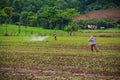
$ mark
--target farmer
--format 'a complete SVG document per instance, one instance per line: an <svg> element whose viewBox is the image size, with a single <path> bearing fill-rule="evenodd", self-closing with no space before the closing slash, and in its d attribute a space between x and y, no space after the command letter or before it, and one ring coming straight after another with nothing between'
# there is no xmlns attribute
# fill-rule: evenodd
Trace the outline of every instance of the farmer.
<svg viewBox="0 0 120 80"><path fill-rule="evenodd" d="M56 37L56 35L57 37L56 32L54 32L53 36L55 40L57 40Z"/></svg>
<svg viewBox="0 0 120 80"><path fill-rule="evenodd" d="M98 50L96 46L96 40L94 36L92 35L89 39L88 41L90 42L91 50L92 52L93 50L94 48L98 53Z"/></svg>

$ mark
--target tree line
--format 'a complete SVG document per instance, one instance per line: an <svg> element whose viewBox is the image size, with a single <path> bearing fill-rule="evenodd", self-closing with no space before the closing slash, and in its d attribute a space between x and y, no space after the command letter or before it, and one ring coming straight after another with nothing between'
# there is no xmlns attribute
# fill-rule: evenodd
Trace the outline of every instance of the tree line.
<svg viewBox="0 0 120 80"><path fill-rule="evenodd" d="M7 26L8 23L13 24L28 26L40 26L47 29L69 29L64 26L68 25L72 25L73 27L78 24L78 23L72 20L72 16L73 17L77 15L80 14L93 10L105 9L112 8L119 8L120 6L120 1L118 0L0 0L0 24L6 23L6 25ZM7 31L7 27L6 27L6 31ZM76 30L76 28L73 29ZM81 23L82 25L82 22Z"/></svg>

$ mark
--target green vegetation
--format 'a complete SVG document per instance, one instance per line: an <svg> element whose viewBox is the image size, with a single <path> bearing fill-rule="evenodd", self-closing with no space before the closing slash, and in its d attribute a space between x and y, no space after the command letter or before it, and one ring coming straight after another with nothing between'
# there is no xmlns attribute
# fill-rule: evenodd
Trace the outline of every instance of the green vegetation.
<svg viewBox="0 0 120 80"><path fill-rule="evenodd" d="M110 38L104 37L97 37L97 45L100 50L100 52L90 52L89 44L87 41L89 37L71 36L73 37L67 36L58 36L57 40L56 41L50 36L44 41L35 41L25 40L27 39L31 39L31 37L17 36L0 36L0 65L1 69L0 76L3 80L5 79L9 80L14 79L12 80L19 79L19 78L23 80L36 79L36 80L41 79L48 79L48 75L49 77L50 75L49 80L60 79L68 79L72 80L83 79L107 79L118 79L120 66L119 68L120 58L119 50L120 44L120 38L118 37L108 37ZM9 72L4 72L7 70ZM95 78L95 74L97 75ZM110 77L108 76L112 76L112 78ZM103 76L105 77L100 77Z"/></svg>
<svg viewBox="0 0 120 80"><path fill-rule="evenodd" d="M77 15L83 13L94 10L106 9L113 8L118 8L120 7L119 0L70 0L72 1L68 0L43 0L45 1L39 0L0 0L0 24L6 23L6 36L7 34L7 24L9 23L13 24L17 24L27 26L37 26L42 27L46 29L61 29L63 30L65 26L69 25L70 24L75 22L72 22L72 18ZM113 25L112 23L110 23L106 24L104 20L100 20L100 22L98 23L96 24L99 24L99 26L104 25L107 28L115 27ZM103 22L102 23L101 25L99 23ZM75 26L75 25L76 24L72 25Z"/></svg>
<svg viewBox="0 0 120 80"><path fill-rule="evenodd" d="M120 45L120 19L116 22L110 19L96 19L76 21L73 20L73 17L79 14L94 10L113 8L120 8L119 0L0 0L0 80L102 80L111 79L116 80L120 79L120 49L119 51ZM91 52L89 42L88 44L88 39L91 35L95 35L97 42L97 46L100 52L94 52L96 51ZM87 25L97 25L99 29L93 30L87 30ZM53 35L55 31L57 35L57 40L54 40ZM101 27L106 27L102 30ZM39 40L41 38L45 39ZM39 39L37 40L33 39Z"/></svg>
<svg viewBox="0 0 120 80"><path fill-rule="evenodd" d="M72 31L70 30L67 31L67 28L66 31L60 30L55 30L57 29L53 30L45 29L38 27L33 27L27 26L27 29L26 26L12 25L8 25L8 35L14 36L21 35L22 36L27 35L25 36L30 35L45 35L52 36L54 32L55 31L56 31L58 36L69 36L70 35L69 31ZM74 36L81 36L86 37L87 35L87 37L95 33L97 35L95 36L104 37L116 37L120 36L119 31L120 33L120 29L116 28L112 28L108 29L96 30L84 30L86 29L83 30L81 29L77 31L73 31L71 35ZM5 24L4 24L0 26L0 35L5 35L5 28L6 30ZM20 32L19 34L19 30L20 28Z"/></svg>
<svg viewBox="0 0 120 80"><path fill-rule="evenodd" d="M13 34L13 36L20 35L30 35L34 34L39 35L52 35L54 31L57 31L56 30L42 29L44 28L37 27L33 27L27 26L27 29L26 26L12 25L8 25L8 34L12 36ZM0 26L0 35L4 35L5 33L5 27L6 29L5 24L4 24ZM65 31L60 30L57 30L58 33L60 34ZM19 34L19 30L20 28L20 32Z"/></svg>
<svg viewBox="0 0 120 80"><path fill-rule="evenodd" d="M33 79L36 80L47 79L51 80L62 79L76 80L83 79L99 79L97 80L104 79L102 80L109 79L119 79L119 73L120 65L119 67L120 59L120 55L119 51L120 43L120 37L119 39L120 34L118 29L106 30L82 30L78 32L73 32L72 36L67 35L67 32L59 30L51 30L44 29L37 27L27 27L27 34L25 34L25 26L21 26L21 34L18 36L16 35L18 30L18 26L14 25L8 25L8 30L11 34L11 36L3 36L3 34L5 30L5 25L1 25L3 26L0 26L0 72L0 78L3 80L7 79L8 80L14 80L18 79L25 80ZM97 45L100 51L101 52L92 52L91 53L89 44L87 41L89 37L91 34L95 34L97 41ZM31 41L31 40L35 35L36 37L46 33L47 36L49 36L46 40L42 41ZM56 40L52 37L52 33L55 31L57 32L57 40ZM31 30L33 30L33 34L30 34Z"/></svg>
<svg viewBox="0 0 120 80"><path fill-rule="evenodd" d="M111 19L105 18L102 19L94 19L84 20L76 21L79 23L77 24L81 26L78 26L82 29L87 29L87 25L91 25L89 24L94 25L98 26L97 27L97 29L101 29L101 27L104 27L105 29L110 28L117 28L117 24L120 24L116 22Z"/></svg>

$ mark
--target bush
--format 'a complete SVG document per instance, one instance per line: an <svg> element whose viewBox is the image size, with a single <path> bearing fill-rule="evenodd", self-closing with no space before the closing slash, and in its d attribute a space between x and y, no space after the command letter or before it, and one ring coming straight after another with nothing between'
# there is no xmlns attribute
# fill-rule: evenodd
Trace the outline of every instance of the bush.
<svg viewBox="0 0 120 80"><path fill-rule="evenodd" d="M78 31L79 29L79 21L72 21L70 24L65 26L64 30L67 31Z"/></svg>
<svg viewBox="0 0 120 80"><path fill-rule="evenodd" d="M71 26L70 25L66 25L64 28L65 31L71 31Z"/></svg>
<svg viewBox="0 0 120 80"><path fill-rule="evenodd" d="M119 21L118 19L117 24L120 24L120 20Z"/></svg>
<svg viewBox="0 0 120 80"><path fill-rule="evenodd" d="M115 28L117 24L116 22L111 19L107 18L102 18L104 19L93 19L85 20L81 20L79 21L79 25L82 25L80 27L83 29L87 28L84 26L91 25L96 25L99 30L101 27L108 28Z"/></svg>
<svg viewBox="0 0 120 80"><path fill-rule="evenodd" d="M119 28L120 30L120 24L117 24L117 28Z"/></svg>

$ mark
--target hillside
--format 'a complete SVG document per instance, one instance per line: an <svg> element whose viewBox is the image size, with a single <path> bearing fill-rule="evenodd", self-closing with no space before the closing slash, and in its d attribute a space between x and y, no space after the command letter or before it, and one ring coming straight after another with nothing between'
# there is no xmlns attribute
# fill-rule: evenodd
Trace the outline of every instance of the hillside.
<svg viewBox="0 0 120 80"><path fill-rule="evenodd" d="M95 18L110 18L116 21L120 20L120 9L106 9L108 10L103 10L91 11L87 13L74 17L75 20L85 20Z"/></svg>

